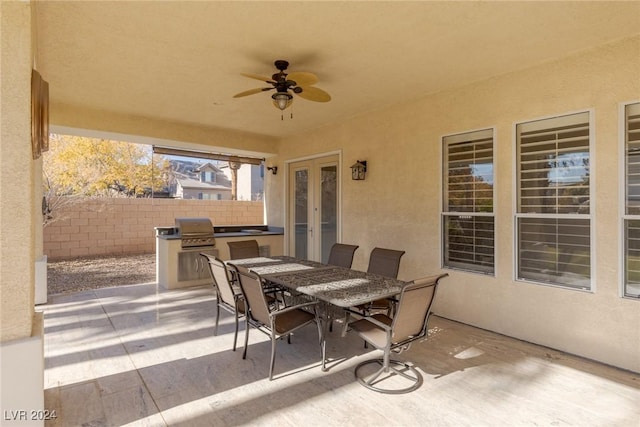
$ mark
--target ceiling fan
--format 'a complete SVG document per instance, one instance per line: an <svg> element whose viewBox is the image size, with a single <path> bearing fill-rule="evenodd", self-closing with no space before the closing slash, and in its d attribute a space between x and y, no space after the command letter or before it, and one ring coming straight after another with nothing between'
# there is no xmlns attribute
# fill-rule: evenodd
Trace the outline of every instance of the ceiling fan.
<svg viewBox="0 0 640 427"><path fill-rule="evenodd" d="M282 111L289 107L292 103L293 99L291 92L304 99L317 102L327 102L331 100L331 96L327 92L311 85L313 85L318 82L318 78L315 74L308 72L296 72L286 73L289 63L284 60L277 60L273 63L279 71L270 78L255 74L249 73L241 73L243 76L255 79L260 80L271 85L272 87L256 88L241 92L235 95L234 98L238 98L275 89L277 91L271 96L274 106Z"/></svg>

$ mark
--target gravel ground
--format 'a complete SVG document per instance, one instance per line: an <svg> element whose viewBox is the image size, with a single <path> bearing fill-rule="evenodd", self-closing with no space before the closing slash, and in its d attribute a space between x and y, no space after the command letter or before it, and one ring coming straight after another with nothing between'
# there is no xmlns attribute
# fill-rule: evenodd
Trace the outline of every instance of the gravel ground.
<svg viewBox="0 0 640 427"><path fill-rule="evenodd" d="M47 268L47 279L48 295L74 292L91 289L152 282L156 282L155 254L146 254L142 255L112 256L55 261L49 261Z"/></svg>

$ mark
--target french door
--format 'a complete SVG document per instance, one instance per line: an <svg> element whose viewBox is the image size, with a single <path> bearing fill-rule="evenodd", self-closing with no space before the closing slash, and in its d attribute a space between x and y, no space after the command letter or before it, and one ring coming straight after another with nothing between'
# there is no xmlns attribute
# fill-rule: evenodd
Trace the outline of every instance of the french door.
<svg viewBox="0 0 640 427"><path fill-rule="evenodd" d="M287 231L288 239L288 254L300 258L323 262L327 261L330 248L338 239L340 228L339 193L340 184L339 161L339 155L331 155L289 163L288 195L287 199L288 209Z"/></svg>

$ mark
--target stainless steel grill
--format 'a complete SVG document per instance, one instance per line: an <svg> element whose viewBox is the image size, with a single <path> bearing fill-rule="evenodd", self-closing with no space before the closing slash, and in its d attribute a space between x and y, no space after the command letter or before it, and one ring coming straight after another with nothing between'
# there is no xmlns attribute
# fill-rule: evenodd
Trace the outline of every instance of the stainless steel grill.
<svg viewBox="0 0 640 427"><path fill-rule="evenodd" d="M215 245L214 230L212 223L209 218L175 218L175 224L181 239L181 248L201 248L214 247Z"/></svg>

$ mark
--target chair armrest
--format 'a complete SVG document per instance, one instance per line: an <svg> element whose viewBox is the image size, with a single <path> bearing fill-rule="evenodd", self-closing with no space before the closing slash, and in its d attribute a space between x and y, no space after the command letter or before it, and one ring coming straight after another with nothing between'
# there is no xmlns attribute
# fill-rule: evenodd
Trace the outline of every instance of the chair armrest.
<svg viewBox="0 0 640 427"><path fill-rule="evenodd" d="M370 322L386 331L391 331L391 326L381 322L374 318L370 316L363 316L361 320L365 320Z"/></svg>
<svg viewBox="0 0 640 427"><path fill-rule="evenodd" d="M294 310L295 309L299 309L308 306L316 305L319 303L316 301L311 301L311 302L299 304L291 306L286 307L279 310L273 311L269 314L275 316L276 316L285 312Z"/></svg>

